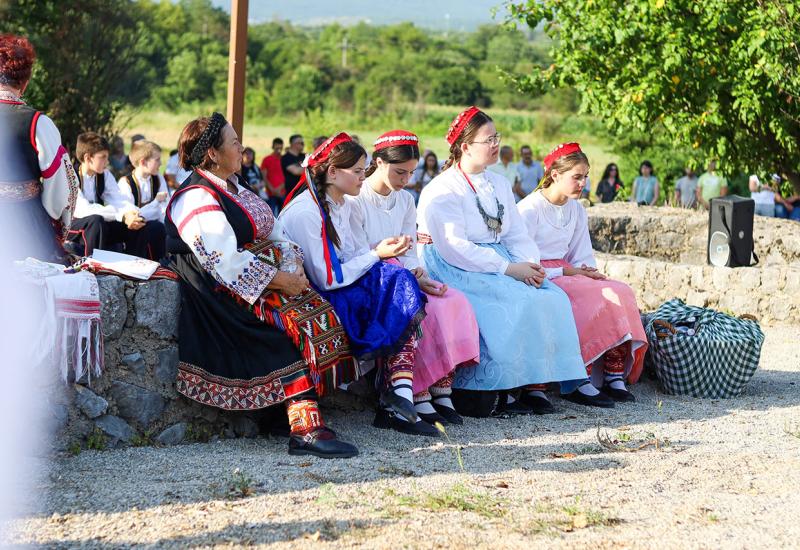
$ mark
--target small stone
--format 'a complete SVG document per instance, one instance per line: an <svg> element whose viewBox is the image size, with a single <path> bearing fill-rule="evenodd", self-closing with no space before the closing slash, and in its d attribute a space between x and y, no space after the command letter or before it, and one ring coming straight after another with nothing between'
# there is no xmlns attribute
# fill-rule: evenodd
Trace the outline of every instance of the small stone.
<svg viewBox="0 0 800 550"><path fill-rule="evenodd" d="M53 425L52 427L55 431L60 432L66 428L69 418L69 410L66 405L59 403L55 403L51 405L50 410L53 421Z"/></svg>
<svg viewBox="0 0 800 550"><path fill-rule="evenodd" d="M231 427L237 436L249 438L255 438L259 433L259 428L257 423L250 418L243 416L237 416L230 420Z"/></svg>
<svg viewBox="0 0 800 550"><path fill-rule="evenodd" d="M128 307L124 292L125 281L118 277L105 275L97 278L101 308L102 331L105 338L114 339L119 337L124 327L128 311Z"/></svg>
<svg viewBox="0 0 800 550"><path fill-rule="evenodd" d="M97 419L95 423L101 430L111 437L128 443L135 435L135 431L131 428L129 424L119 417L111 415L105 415Z"/></svg>
<svg viewBox="0 0 800 550"><path fill-rule="evenodd" d="M177 376L179 357L177 346L171 346L157 351L158 361L156 365L155 372L156 377L162 382L169 384L174 382Z"/></svg>
<svg viewBox="0 0 800 550"><path fill-rule="evenodd" d="M140 352L134 352L134 353L123 355L121 359L122 364L130 370L137 374L144 374L146 370L146 364L144 358Z"/></svg>
<svg viewBox="0 0 800 550"><path fill-rule="evenodd" d="M115 380L109 393L116 403L119 414L126 419L138 422L145 429L164 412L165 400L157 393L135 385Z"/></svg>
<svg viewBox="0 0 800 550"><path fill-rule="evenodd" d="M106 413L108 406L107 400L99 396L89 389L79 384L75 384L75 402L77 406L88 418L93 419L98 417Z"/></svg>
<svg viewBox="0 0 800 550"><path fill-rule="evenodd" d="M182 423L175 424L167 428L156 437L157 442L163 445L176 445L180 443L184 440L187 429L186 423Z"/></svg>
<svg viewBox="0 0 800 550"><path fill-rule="evenodd" d="M136 315L136 325L146 327L162 338L168 338L177 336L178 320L180 305L180 296L178 283L171 280L156 280L140 284L134 300Z"/></svg>

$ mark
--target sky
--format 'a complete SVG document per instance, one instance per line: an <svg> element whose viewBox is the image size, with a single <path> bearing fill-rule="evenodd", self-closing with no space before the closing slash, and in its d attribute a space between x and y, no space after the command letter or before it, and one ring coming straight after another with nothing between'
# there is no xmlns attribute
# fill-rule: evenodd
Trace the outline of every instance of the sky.
<svg viewBox="0 0 800 550"><path fill-rule="evenodd" d="M269 0L249 0L249 18L251 22L262 22L274 20L283 20L299 25L315 26L337 22L344 25L354 24L362 21L378 25L384 25L410 21L417 26L439 30L462 31L471 31L480 25L500 22L505 11L503 7L504 0L352 0L315 1L309 0L287 0L280 2ZM230 10L231 0L211 0L215 6ZM492 8L498 8L498 18L493 18Z"/></svg>

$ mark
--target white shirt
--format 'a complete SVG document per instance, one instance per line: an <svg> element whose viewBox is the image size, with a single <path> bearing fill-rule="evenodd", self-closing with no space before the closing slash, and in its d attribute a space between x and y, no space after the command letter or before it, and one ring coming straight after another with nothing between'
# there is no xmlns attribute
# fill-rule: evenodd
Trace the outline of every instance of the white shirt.
<svg viewBox="0 0 800 550"><path fill-rule="evenodd" d="M488 228L477 207L475 194L457 167L451 167L437 177L422 191L418 207L418 232L430 235L437 250L445 261L456 267L467 271L497 273L504 274L510 263L492 249L480 247L475 243L502 243L508 250L515 262L527 261L539 263L539 251L527 232L524 222L517 211L511 187L503 176L487 171L469 176L486 213L491 216L496 216L498 210L495 196L504 207L501 230L497 236Z"/></svg>
<svg viewBox="0 0 800 550"><path fill-rule="evenodd" d="M219 203L212 193L203 188L194 188L183 192L169 203L171 219L178 230L180 237L189 247L200 262L203 268L219 282L251 304L255 303L275 276L278 270L264 262L247 250L238 248L236 235ZM283 240L282 230L279 225L275 224L267 239L275 241ZM209 179L221 189L227 188L226 183L208 172L204 172ZM250 192L233 181L240 195ZM266 236L259 234L258 239Z"/></svg>
<svg viewBox="0 0 800 550"><path fill-rule="evenodd" d="M159 202L152 195L150 178L140 181L136 180L135 172L130 175L119 179L119 189L125 199L132 204L136 204L133 193L130 186L130 179L133 178L137 185L139 193L141 208L139 208L139 213L146 221L159 221L163 222L167 204L167 201ZM167 193L167 183L161 175L155 175L159 180L158 193Z"/></svg>
<svg viewBox="0 0 800 550"><path fill-rule="evenodd" d="M102 197L97 197L96 190L97 175L91 175L79 174L80 179L83 183L83 188L78 194L76 202L75 213L75 218L83 218L93 215L101 215L105 221L122 221L124 214L130 211L137 211L136 207L123 196L119 189L116 179L108 169L104 171L104 191Z"/></svg>
<svg viewBox="0 0 800 550"><path fill-rule="evenodd" d="M573 199L568 199L564 205L558 206L549 202L539 190L525 197L517 206L520 214L524 220L529 234L535 241L543 260L564 260L578 268L582 265L596 267L595 260L588 228L588 218L585 208ZM548 278L563 276L563 268L545 268Z"/></svg>
<svg viewBox="0 0 800 550"><path fill-rule="evenodd" d="M404 191L392 191L386 196L380 194L373 190L368 181L365 181L358 197L346 197L346 200L354 203L350 220L354 234L362 233L369 248L373 248L385 238L403 235L412 237L412 247L403 255L396 258L408 269L412 270L420 266L416 250L416 219L417 215L413 195Z"/></svg>
<svg viewBox="0 0 800 550"><path fill-rule="evenodd" d="M322 199L328 202L331 220L341 243L336 249L343 274L343 280L340 284L333 273L332 284L327 285L327 269L325 261L323 243L321 238L322 220L320 211L309 191L305 190L291 201L281 212L279 217L288 238L300 246L304 253L304 268L309 278L318 288L330 290L348 286L365 274L379 259L377 252L370 250L365 240L354 233L350 224L353 202L345 200L341 205L326 197Z"/></svg>
<svg viewBox="0 0 800 550"><path fill-rule="evenodd" d="M56 220L61 220L65 236L74 215L75 204L79 187L77 176L71 163L66 149L62 144L60 133L55 125L48 116L41 114L37 122L35 132L35 142L37 155L42 176L41 180L42 186L41 200L44 208L50 217Z"/></svg>
<svg viewBox="0 0 800 550"><path fill-rule="evenodd" d="M165 174L174 175L178 185L182 184L191 174L191 171L187 170L180 166L179 161L179 155L174 153L168 160L165 169Z"/></svg>

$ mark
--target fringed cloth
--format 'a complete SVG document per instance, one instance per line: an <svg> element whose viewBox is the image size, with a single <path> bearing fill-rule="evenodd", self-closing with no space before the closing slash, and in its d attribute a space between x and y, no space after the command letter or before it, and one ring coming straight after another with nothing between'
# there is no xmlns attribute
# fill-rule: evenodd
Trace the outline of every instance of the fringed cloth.
<svg viewBox="0 0 800 550"><path fill-rule="evenodd" d="M94 275L85 271L65 275L63 266L41 262L30 257L23 262L15 262L15 266L29 282L43 287L45 303L45 314L40 326L39 339L34 350L36 365L53 364L57 366L64 382L81 380L85 374L90 382L92 376L99 376L103 368L103 344L98 283Z"/></svg>
<svg viewBox="0 0 800 550"><path fill-rule="evenodd" d="M242 306L246 307L263 322L284 332L297 348L308 368L309 374L319 396L328 395L340 385L354 382L359 376L358 364L350 350L350 344L339 319L330 304L313 289L307 288L301 295L291 297L276 291L267 291L251 306L235 294L230 293ZM302 251L293 244L283 242L257 241L245 247L264 262L285 271L293 272L302 266Z"/></svg>

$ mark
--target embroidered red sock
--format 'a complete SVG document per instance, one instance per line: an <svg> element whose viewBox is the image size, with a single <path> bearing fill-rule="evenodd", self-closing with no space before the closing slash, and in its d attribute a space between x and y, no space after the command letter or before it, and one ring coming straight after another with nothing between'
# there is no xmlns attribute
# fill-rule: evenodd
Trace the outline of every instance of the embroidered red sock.
<svg viewBox="0 0 800 550"><path fill-rule="evenodd" d="M286 402L287 411L292 435L296 435L302 437L308 434L320 430L320 439L332 439L334 435L327 431L320 410L317 401L312 399L299 399Z"/></svg>

